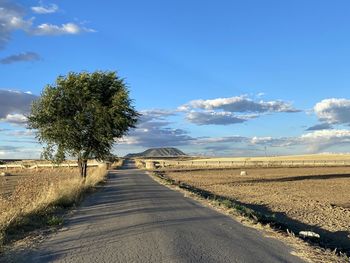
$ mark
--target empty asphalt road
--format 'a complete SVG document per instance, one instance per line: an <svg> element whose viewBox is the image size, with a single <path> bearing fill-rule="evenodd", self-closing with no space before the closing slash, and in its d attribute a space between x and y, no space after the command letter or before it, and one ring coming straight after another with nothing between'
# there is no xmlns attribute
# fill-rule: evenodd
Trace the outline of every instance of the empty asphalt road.
<svg viewBox="0 0 350 263"><path fill-rule="evenodd" d="M255 262L303 262L289 253L291 249L279 241L264 237L259 231L245 227L232 219L183 196L180 192L170 190L154 181L143 171L137 169L130 163L123 169L110 172L109 182L99 191L87 197L79 209L68 219L65 227L57 233L49 237L35 249L22 255L19 261L25 262L122 262L120 263L135 262Z"/></svg>

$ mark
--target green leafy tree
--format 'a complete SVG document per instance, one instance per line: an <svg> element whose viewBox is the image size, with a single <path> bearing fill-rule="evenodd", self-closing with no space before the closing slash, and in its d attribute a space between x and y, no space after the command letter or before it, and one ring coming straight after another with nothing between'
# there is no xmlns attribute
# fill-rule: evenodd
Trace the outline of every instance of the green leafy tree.
<svg viewBox="0 0 350 263"><path fill-rule="evenodd" d="M45 146L43 156L47 159L53 160L59 163L63 161L67 155L77 158L81 176L85 178L87 174L87 159L94 158L102 160L112 155L110 151L116 139L121 137L127 133L130 128L135 127L139 115L135 110L132 104L127 87L123 80L117 76L116 72L103 72L99 71L91 73L86 72L78 73L71 72L66 76L59 76L53 85L47 85L43 91L40 98L33 103L30 114L28 117L28 127L37 131L36 136Z"/></svg>

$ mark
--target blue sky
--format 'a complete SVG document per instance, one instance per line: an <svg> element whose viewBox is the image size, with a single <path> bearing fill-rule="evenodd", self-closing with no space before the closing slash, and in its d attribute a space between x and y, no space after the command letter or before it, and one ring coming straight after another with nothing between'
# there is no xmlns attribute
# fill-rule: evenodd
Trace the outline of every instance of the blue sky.
<svg viewBox="0 0 350 263"><path fill-rule="evenodd" d="M349 98L350 42L350 1L244 1L140 1L30 1L0 0L0 128L0 158L32 158L40 156L41 146L37 144L31 133L25 130L25 117L31 100L38 96L46 84L53 83L56 77L72 71L116 70L120 76L126 79L137 109L145 114L138 127L116 145L115 152L120 155L145 149L150 147L175 146L189 153L212 155L265 155L265 146L269 155L327 152L347 152L350 140L350 102Z"/></svg>

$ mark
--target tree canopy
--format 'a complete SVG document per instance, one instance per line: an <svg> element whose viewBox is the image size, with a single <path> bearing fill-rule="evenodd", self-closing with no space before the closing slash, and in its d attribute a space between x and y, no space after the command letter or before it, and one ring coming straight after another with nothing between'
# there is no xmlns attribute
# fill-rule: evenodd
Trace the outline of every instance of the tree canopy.
<svg viewBox="0 0 350 263"><path fill-rule="evenodd" d="M118 77L116 72L109 71L105 72L98 71L91 73L87 72L77 73L71 72L65 76L59 76L54 84L45 86L40 98L33 103L30 115L28 116L29 128L36 129L38 140L46 145L45 150L43 154L46 159L53 159L59 162L65 159L66 155L77 157L80 166L82 176L86 176L87 159L92 158L103 159L108 157L116 138L119 138L126 134L136 123L139 115L134 108L132 101L129 97L129 92L124 80Z"/></svg>

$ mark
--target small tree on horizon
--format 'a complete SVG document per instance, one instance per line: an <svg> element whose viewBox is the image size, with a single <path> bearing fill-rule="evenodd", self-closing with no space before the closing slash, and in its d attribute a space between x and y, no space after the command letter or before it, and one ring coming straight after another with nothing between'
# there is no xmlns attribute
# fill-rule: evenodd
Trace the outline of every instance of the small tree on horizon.
<svg viewBox="0 0 350 263"><path fill-rule="evenodd" d="M92 158L102 160L111 156L111 149L116 139L121 137L127 133L129 129L135 127L139 115L135 110L129 97L129 92L124 80L118 77L116 72L108 71L104 72L98 71L92 73L86 72L79 73L71 72L66 76L59 76L54 84L45 86L40 98L32 104L31 112L28 118L28 128L37 130L36 135L40 143L46 144L42 157L58 162L62 162L68 155L77 158L81 176L85 178L87 174L87 159Z"/></svg>

